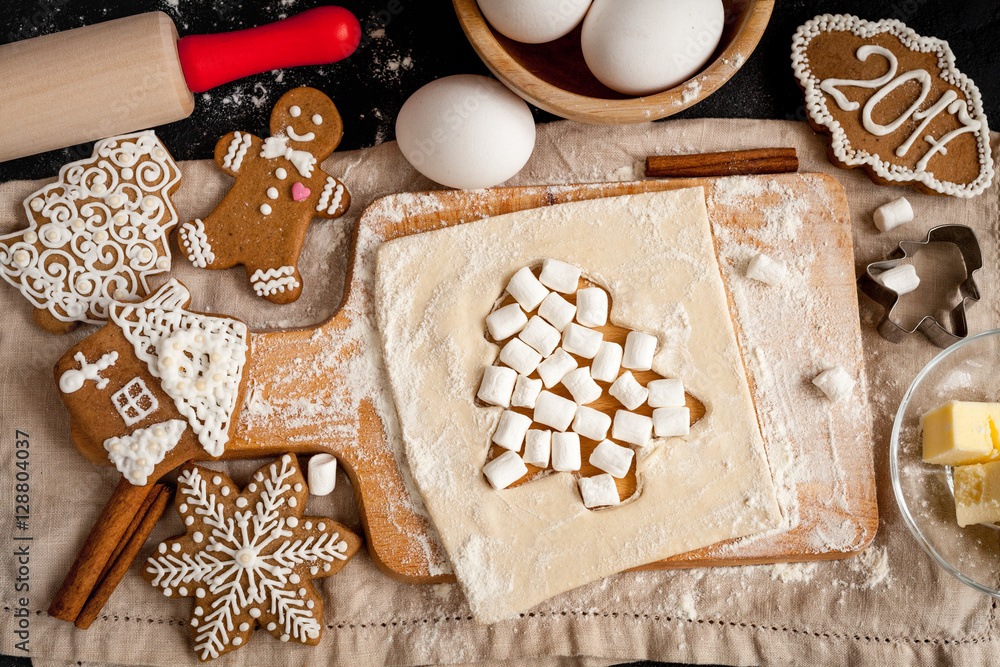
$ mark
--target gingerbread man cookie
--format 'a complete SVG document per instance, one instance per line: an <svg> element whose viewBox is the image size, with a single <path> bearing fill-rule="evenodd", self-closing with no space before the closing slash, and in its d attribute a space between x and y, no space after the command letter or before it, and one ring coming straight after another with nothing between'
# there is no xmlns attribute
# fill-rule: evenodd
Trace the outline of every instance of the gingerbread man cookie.
<svg viewBox="0 0 1000 667"><path fill-rule="evenodd" d="M319 90L304 87L291 90L280 98L273 109L270 122L271 137L263 140L249 133L233 132L223 137L216 146L215 161L223 171L237 180L219 205L203 220L197 218L179 227L179 244L191 262L199 268L223 269L242 264L256 293L271 302L283 304L294 302L301 294L302 282L297 263L310 220L315 217L330 219L343 215L350 203L350 196L343 183L322 171L318 166L338 145L343 133L342 121L334 103Z"/></svg>
<svg viewBox="0 0 1000 667"><path fill-rule="evenodd" d="M881 184L909 184L923 193L970 197L982 193L991 183L994 170L989 143L989 130L979 90L973 82L956 68L954 55L947 42L915 33L898 20L866 21L852 15L824 15L813 18L798 29L793 40L792 59L795 76L804 91L809 122L816 131L830 134L829 156L834 164L843 168L863 168L874 182Z"/></svg>
<svg viewBox="0 0 1000 667"><path fill-rule="evenodd" d="M310 580L335 575L359 549L362 540L342 525L326 517L303 516L309 492L295 456L288 454L258 470L242 494L225 474L189 463L181 469L178 479L177 507L186 527L186 534L161 543L142 569L143 578L169 598L193 597L194 603L189 622L194 641L194 650L202 661L211 660L243 646L260 625L280 641L317 645L322 633L323 599Z"/></svg>
<svg viewBox="0 0 1000 667"><path fill-rule="evenodd" d="M82 322L101 324L108 318L108 306L114 301L135 301L149 293L146 277L168 271L172 261L166 234L179 220L170 198L182 176L172 157L152 131L147 131L98 141L90 158L62 166L57 180L30 195L23 203L29 220L29 228L0 237L0 276L15 287L35 306L34 322L51 333L66 333Z"/></svg>

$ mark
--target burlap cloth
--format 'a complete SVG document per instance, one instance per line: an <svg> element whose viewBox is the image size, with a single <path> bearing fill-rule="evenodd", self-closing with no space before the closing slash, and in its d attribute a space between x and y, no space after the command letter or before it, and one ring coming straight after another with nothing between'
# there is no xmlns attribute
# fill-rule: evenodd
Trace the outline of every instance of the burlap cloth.
<svg viewBox="0 0 1000 667"><path fill-rule="evenodd" d="M324 636L317 648L278 643L264 633L218 663L248 665L399 665L515 661L519 664L605 664L638 659L743 664L984 663L1000 661L1000 648L994 645L996 600L972 591L936 567L913 540L900 518L890 487L887 454L891 420L902 393L916 373L938 350L917 335L897 346L880 339L871 326L878 312L862 297L867 369L872 406L881 527L872 549L857 559L808 565L621 574L548 601L519 619L483 628L472 621L460 590L454 585L407 585L387 578L362 551L339 575L320 581L326 600ZM16 655L12 602L21 595L31 598L30 654L38 664L80 661L165 665L196 664L186 623L191 601L165 599L143 581L134 565L99 618L87 632L48 617L44 611L118 478L116 470L89 465L74 450L68 433L68 416L55 391L51 370L56 359L93 327L59 338L33 327L27 303L7 284L0 286L0 351L1 487L8 495L0 505L4 565L0 573L0 651ZM802 123L748 120L692 120L628 127L597 127L565 122L539 126L535 155L511 184L560 183L629 179L641 175L640 161L649 154L791 145L797 147L803 170L829 172L845 185L850 198L857 266L884 256L901 238L920 238L929 227L947 222L974 226L983 246L987 269L978 277L986 298L970 312L974 332L998 326L998 185L972 201L920 195L909 189L874 187L863 174L835 169L825 159L825 141ZM344 220L312 223L301 265L306 287L299 303L279 308L254 297L241 269L227 272L198 271L176 254L174 274L192 288L195 309L229 312L258 328L313 324L329 317L341 298L350 225L377 195L435 187L410 169L393 142L363 151L336 154L323 166L349 184L354 203ZM229 182L209 161L182 164L184 179L175 199L182 220L208 213ZM31 434L31 529L18 532L14 526L14 429ZM903 194L913 203L917 220L888 234L877 234L870 217L875 207ZM0 230L10 231L26 224L20 201L42 182L12 182L0 186ZM310 512L328 514L360 530L347 479L342 474L332 497L310 499ZM15 593L14 534L31 534L30 593ZM157 540L183 531L172 509L152 536ZM241 484L254 463L226 466Z"/></svg>

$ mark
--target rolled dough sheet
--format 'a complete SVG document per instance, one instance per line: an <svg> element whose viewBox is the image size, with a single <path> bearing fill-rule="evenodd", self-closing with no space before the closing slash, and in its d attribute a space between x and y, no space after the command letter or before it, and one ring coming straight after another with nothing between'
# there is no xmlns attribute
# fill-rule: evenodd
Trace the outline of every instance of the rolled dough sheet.
<svg viewBox="0 0 1000 667"><path fill-rule="evenodd" d="M389 241L378 250L376 275L376 314L410 468L478 622L491 623L510 617L555 595L619 571L724 540L758 533L778 525L780 514L718 266L702 188L567 203L513 213ZM703 401L708 411L685 438L654 439L651 453L638 462L639 490L628 503L595 512L584 508L572 473L556 473L498 493L481 474L501 408L476 406L474 399L485 366L492 364L500 350L484 336L485 321L514 271L548 257L574 263L612 295L611 321L620 326L656 334L659 343L653 369L665 377L681 377L688 392Z"/></svg>

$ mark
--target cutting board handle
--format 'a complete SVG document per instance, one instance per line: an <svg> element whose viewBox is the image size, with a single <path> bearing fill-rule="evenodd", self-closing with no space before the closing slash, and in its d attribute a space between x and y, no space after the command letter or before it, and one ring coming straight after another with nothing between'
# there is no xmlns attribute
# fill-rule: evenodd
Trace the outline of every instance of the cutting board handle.
<svg viewBox="0 0 1000 667"><path fill-rule="evenodd" d="M191 92L202 92L236 79L270 70L293 66L326 64L342 60L354 52L360 43L361 31L359 20L346 8L334 6L324 6L309 10L278 22L241 31L207 35L194 35L181 38L177 44L178 53L185 79Z"/></svg>

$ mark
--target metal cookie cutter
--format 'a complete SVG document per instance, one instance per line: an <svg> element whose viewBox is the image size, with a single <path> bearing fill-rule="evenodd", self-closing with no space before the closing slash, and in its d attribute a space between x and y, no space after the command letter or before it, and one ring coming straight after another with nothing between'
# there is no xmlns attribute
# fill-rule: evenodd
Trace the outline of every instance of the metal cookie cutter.
<svg viewBox="0 0 1000 667"><path fill-rule="evenodd" d="M978 301L981 297L973 275L983 267L981 247L972 229L963 225L941 225L931 229L924 241L902 241L886 260L870 263L858 281L859 289L884 308L885 312L877 328L878 332L886 339L895 343L901 342L906 336L919 330L931 342L941 348L946 348L967 337L969 333L966 312L968 303ZM961 299L950 313L953 333L947 329L932 315L924 316L915 327L909 330L902 328L892 317L900 295L884 286L875 276L898 265L902 260L915 254L923 247L936 242L952 243L961 252L966 268L966 278L959 287Z"/></svg>

